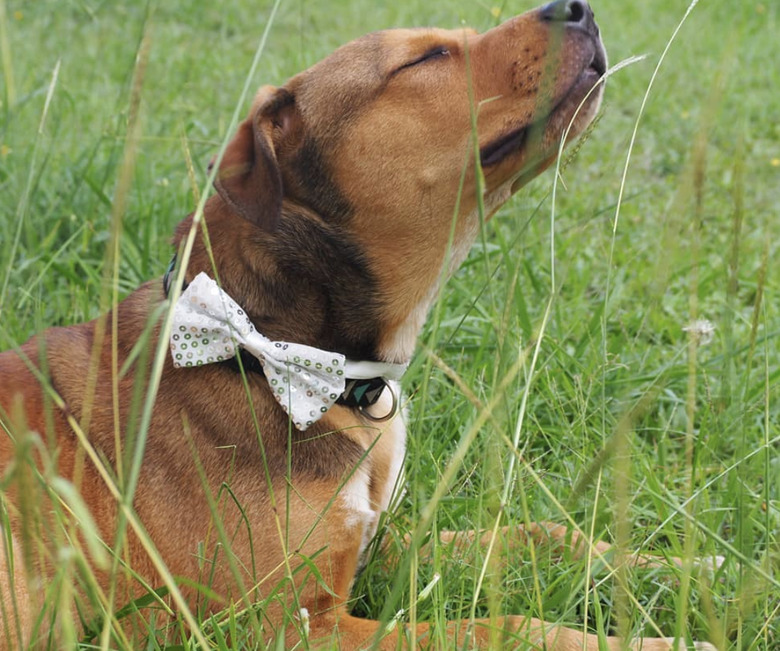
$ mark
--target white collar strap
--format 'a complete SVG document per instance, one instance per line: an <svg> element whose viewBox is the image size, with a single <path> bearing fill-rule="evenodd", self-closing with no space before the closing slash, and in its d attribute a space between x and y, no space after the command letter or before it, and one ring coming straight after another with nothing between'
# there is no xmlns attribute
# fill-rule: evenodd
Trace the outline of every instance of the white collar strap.
<svg viewBox="0 0 780 651"><path fill-rule="evenodd" d="M174 367L180 368L196 366L224 361L235 357L242 348L259 361L276 399L290 416L297 429L303 431L319 419L343 395L348 380L400 380L406 368L405 364L347 360L344 355L290 342L275 342L258 333L242 308L206 274L201 272L183 291L174 309L170 344Z"/></svg>

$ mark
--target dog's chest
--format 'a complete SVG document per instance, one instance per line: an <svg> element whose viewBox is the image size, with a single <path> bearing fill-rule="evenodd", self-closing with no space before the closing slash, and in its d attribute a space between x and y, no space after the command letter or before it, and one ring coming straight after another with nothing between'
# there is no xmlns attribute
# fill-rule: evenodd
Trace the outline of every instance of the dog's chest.
<svg viewBox="0 0 780 651"><path fill-rule="evenodd" d="M362 566L362 557L366 547L375 534L380 514L389 507L395 494L403 484L402 471L405 452L406 430L403 416L400 412L392 419L383 423L376 423L376 427L366 428L367 437L363 441L366 451L364 459L345 483L340 493L340 502L344 515L344 527L354 535L360 535L360 552ZM375 406L371 408L376 414L387 413L392 407L390 392L386 390ZM399 392L397 384L393 383L393 391Z"/></svg>

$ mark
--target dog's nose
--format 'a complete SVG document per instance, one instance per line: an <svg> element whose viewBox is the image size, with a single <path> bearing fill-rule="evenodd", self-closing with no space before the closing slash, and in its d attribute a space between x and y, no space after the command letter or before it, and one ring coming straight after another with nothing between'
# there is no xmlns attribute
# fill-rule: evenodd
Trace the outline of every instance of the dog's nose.
<svg viewBox="0 0 780 651"><path fill-rule="evenodd" d="M583 0L556 0L544 6L539 10L541 20L548 22L564 23L568 26L574 26L579 27L595 35L598 35L598 28L594 20L594 14L588 3Z"/></svg>

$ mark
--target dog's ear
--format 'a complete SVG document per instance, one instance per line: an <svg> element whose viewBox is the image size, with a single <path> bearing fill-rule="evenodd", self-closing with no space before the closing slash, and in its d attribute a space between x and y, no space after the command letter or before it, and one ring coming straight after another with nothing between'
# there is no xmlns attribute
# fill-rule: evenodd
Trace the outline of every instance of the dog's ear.
<svg viewBox="0 0 780 651"><path fill-rule="evenodd" d="M247 220L268 231L273 231L277 226L281 213L283 193L282 176L277 157L276 143L286 120L283 116L295 102L286 90L264 85L258 92L253 102L249 117L239 125L237 132L225 150L215 181L216 190L231 208Z"/></svg>

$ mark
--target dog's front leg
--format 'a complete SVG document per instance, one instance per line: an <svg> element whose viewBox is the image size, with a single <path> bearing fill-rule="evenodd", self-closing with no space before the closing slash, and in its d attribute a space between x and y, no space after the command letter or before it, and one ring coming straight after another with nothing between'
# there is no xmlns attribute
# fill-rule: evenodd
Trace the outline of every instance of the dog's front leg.
<svg viewBox="0 0 780 651"><path fill-rule="evenodd" d="M447 622L444 630L426 622L421 622L412 627L401 622L383 623L351 616L344 601L328 610L312 614L309 621L308 642L313 649L339 648L348 651L363 649L395 650L400 649L492 649L497 648L548 651L651 651L683 651L687 648L684 642L674 643L673 638L638 638L627 644L618 637L601 638L597 635L524 616L504 616L491 619L461 620ZM505 559L504 551L518 550L531 544L551 547L560 553L568 550L575 556L608 554L613 548L603 541L590 546L583 536L562 526L547 522L540 522L525 526L501 528L493 545ZM475 544L486 550L493 536L492 532L442 532L438 544L453 545L452 554L466 554ZM422 558L432 554L433 544L429 542L419 547ZM694 648L700 651L716 651L708 643L695 643Z"/></svg>
<svg viewBox="0 0 780 651"><path fill-rule="evenodd" d="M491 531L444 531L439 536L439 543L450 546L453 552L462 555L477 546L483 550L491 548L499 553L499 557L506 558L507 554L517 553L532 545L541 549L548 550L557 555L571 554L573 558L578 559L590 555L594 558L601 558L610 563L615 563L615 546L603 541L589 541L585 535L574 529L547 521L539 521L524 525L504 526L495 534ZM665 559L643 554L632 553L626 555L624 560L632 567L653 568L668 568L670 562L682 566L682 560L675 558ZM430 553L430 543L421 546L421 553L424 557Z"/></svg>
<svg viewBox="0 0 780 651"><path fill-rule="evenodd" d="M401 649L494 649L492 648L555 651L621 651L627 648L633 651L685 651L686 645L681 641L675 647L673 638L636 638L628 646L618 637L606 637L600 641L597 635L522 616L508 616L491 619L449 621L444 632L427 623L419 623L413 628L400 624L390 627L373 620L365 620L351 616L344 610L313 618L310 624L310 645L314 648L338 648L347 651L362 649L379 649L386 651ZM694 648L698 651L715 651L714 647L706 643L695 643Z"/></svg>

